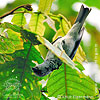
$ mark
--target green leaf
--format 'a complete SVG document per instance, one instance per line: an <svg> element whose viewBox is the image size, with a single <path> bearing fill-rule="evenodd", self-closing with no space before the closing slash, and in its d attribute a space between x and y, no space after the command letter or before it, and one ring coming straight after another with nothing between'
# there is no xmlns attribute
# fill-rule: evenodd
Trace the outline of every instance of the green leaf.
<svg viewBox="0 0 100 100"><path fill-rule="evenodd" d="M20 32L20 31L22 28L16 25L14 25L10 23L4 22L6 23L1 23L0 26L0 28L9 29L11 29L16 32Z"/></svg>
<svg viewBox="0 0 100 100"><path fill-rule="evenodd" d="M42 37L45 37L48 41L52 42L52 39L55 33L55 32L50 26L50 25L45 22L44 21L45 29L44 36ZM39 44L39 48L41 55L43 56L44 60L47 54L48 50L42 43L40 46Z"/></svg>
<svg viewBox="0 0 100 100"><path fill-rule="evenodd" d="M91 62L96 62L100 66L100 32L96 28L97 28L89 24L88 23L86 24L86 28L88 33L91 35L90 44L89 45L84 44L85 47L84 49L86 53L87 56L89 61L91 61ZM89 53L90 51L91 53ZM87 47L88 47L88 48ZM86 49L87 48L87 49Z"/></svg>
<svg viewBox="0 0 100 100"><path fill-rule="evenodd" d="M86 55L81 46L80 44L79 46L76 53L74 58L73 61L76 61L82 64L82 62L86 61L87 63Z"/></svg>
<svg viewBox="0 0 100 100"><path fill-rule="evenodd" d="M6 29L10 29L16 32L21 33L24 38L30 40L34 45L39 44L41 43L37 40L36 33L31 32L31 31L24 29L16 25L14 25L10 23L5 22L5 23L0 24L0 27L2 27Z"/></svg>
<svg viewBox="0 0 100 100"><path fill-rule="evenodd" d="M47 15L50 11L52 4L52 2L55 0L40 0L39 7L39 11L44 12L42 13L47 13Z"/></svg>
<svg viewBox="0 0 100 100"><path fill-rule="evenodd" d="M40 100L51 100L43 94L42 93L41 98Z"/></svg>
<svg viewBox="0 0 100 100"><path fill-rule="evenodd" d="M0 54L0 64L3 64L7 61L12 61L13 59L10 55L2 54Z"/></svg>
<svg viewBox="0 0 100 100"><path fill-rule="evenodd" d="M97 86L100 90L100 83L97 83Z"/></svg>
<svg viewBox="0 0 100 100"><path fill-rule="evenodd" d="M71 28L71 24L63 15L59 14L58 16L52 16L52 18L58 21L59 21L60 25L59 27L60 27L57 31L54 37L53 36L53 41L57 39L59 37L57 36L62 36L62 37L66 35L70 29ZM58 18L57 19L57 17L58 17Z"/></svg>
<svg viewBox="0 0 100 100"><path fill-rule="evenodd" d="M35 45L39 44L41 43L37 40L36 33L34 33L30 31L23 29L21 29L20 32L23 36L24 38L29 40Z"/></svg>
<svg viewBox="0 0 100 100"><path fill-rule="evenodd" d="M12 23L22 27L23 26L26 24L26 20L24 14L25 13L17 13L19 14L15 14L11 21L14 22Z"/></svg>
<svg viewBox="0 0 100 100"><path fill-rule="evenodd" d="M9 29L9 30L6 31L6 33L8 37L6 37L6 34L4 38L3 35L0 39L0 49L1 47L0 52L1 54L5 54L6 53L7 54L15 52L17 50L23 49L23 42L21 38L21 35L20 34Z"/></svg>
<svg viewBox="0 0 100 100"><path fill-rule="evenodd" d="M44 59L46 56L48 51L46 47L42 44L41 43L38 47L40 52Z"/></svg>
<svg viewBox="0 0 100 100"><path fill-rule="evenodd" d="M36 77L32 71L32 67L36 66L35 65L32 61L37 61L38 63L42 63L43 61L43 60L40 55L40 53L34 48L30 42L26 42L28 43L24 43L24 50L19 50L17 51L13 54L12 55L14 59L13 61L10 61L3 64L0 64L0 94L1 92L0 98L3 100L8 99L8 98L12 100L14 100L14 98L18 99L18 98L22 100L40 100L41 96L39 95L41 95L38 82L39 78L38 79L37 81L37 75Z"/></svg>
<svg viewBox="0 0 100 100"><path fill-rule="evenodd" d="M44 19L45 19L43 15L44 14L42 14L38 12L39 13L32 13L31 19L30 20L29 27L31 31L36 33L41 36L45 35L44 34L45 28L43 24Z"/></svg>
<svg viewBox="0 0 100 100"><path fill-rule="evenodd" d="M48 96L51 97L53 96L53 97L58 97L58 94L59 96L64 96L65 98L66 96L71 96L70 100L72 98L72 100L75 100L73 99L73 96L83 96L82 98L78 98L78 100L82 100L82 98L84 98L84 96L90 96L93 99L94 96L98 95L99 92L98 92L98 90L95 84L95 82L89 76L87 76L82 73L81 74L77 72L76 70L74 70L69 67L70 66L64 65L64 64L60 68L59 70L56 70L53 73L52 72L50 77L47 83ZM63 100L60 98L60 100Z"/></svg>
<svg viewBox="0 0 100 100"><path fill-rule="evenodd" d="M46 16L47 18L43 21L46 22L49 26L51 28L56 32L55 23L55 21L51 19L47 14Z"/></svg>
<svg viewBox="0 0 100 100"><path fill-rule="evenodd" d="M81 66L83 65L78 62L76 61L74 62L77 68L82 71L85 70L83 66Z"/></svg>

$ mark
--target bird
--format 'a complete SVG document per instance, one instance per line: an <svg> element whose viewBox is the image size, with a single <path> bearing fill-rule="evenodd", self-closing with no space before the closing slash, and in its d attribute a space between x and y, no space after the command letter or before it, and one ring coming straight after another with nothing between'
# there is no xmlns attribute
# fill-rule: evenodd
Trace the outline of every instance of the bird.
<svg viewBox="0 0 100 100"><path fill-rule="evenodd" d="M63 37L59 37L51 44L56 47L62 51L64 51L70 58L72 60L76 53L78 47L80 43L84 32L84 28L83 25L85 21L86 17L87 17L91 10L92 9L88 7L84 7L84 6L82 3L80 10L76 19L73 25L66 35ZM42 77L47 75L53 71L54 70L59 69L60 65L61 66L63 62L55 55L49 50L43 63L36 66L32 68L32 69L36 76Z"/></svg>

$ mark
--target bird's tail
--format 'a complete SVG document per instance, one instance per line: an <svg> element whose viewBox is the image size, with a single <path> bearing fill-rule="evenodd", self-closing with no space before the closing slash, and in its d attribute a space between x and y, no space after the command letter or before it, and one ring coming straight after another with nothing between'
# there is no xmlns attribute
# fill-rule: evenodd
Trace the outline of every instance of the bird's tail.
<svg viewBox="0 0 100 100"><path fill-rule="evenodd" d="M84 22L89 13L90 13L91 9L91 8L86 7L85 9L84 5L82 5L80 9L79 13L76 19L75 23L79 22L79 24L80 22L82 26Z"/></svg>

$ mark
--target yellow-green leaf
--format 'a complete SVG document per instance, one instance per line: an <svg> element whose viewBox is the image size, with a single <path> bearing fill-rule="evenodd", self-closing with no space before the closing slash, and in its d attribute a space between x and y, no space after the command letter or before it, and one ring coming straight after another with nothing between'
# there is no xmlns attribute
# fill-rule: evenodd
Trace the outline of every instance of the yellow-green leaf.
<svg viewBox="0 0 100 100"><path fill-rule="evenodd" d="M46 16L47 18L43 21L46 22L47 22L50 28L52 28L56 33L55 23L56 22L49 17L50 16Z"/></svg>
<svg viewBox="0 0 100 100"><path fill-rule="evenodd" d="M19 33L15 32L10 29L8 29L6 33L7 34L7 38L6 36L4 37L3 35L0 39L0 49L1 47L0 52L1 54L5 54L6 53L7 54L15 52L17 50L23 49L23 40L21 39L21 35Z"/></svg>
<svg viewBox="0 0 100 100"><path fill-rule="evenodd" d="M60 24L60 28L56 33L53 39L53 41L57 39L58 36L62 36L62 37L66 35L71 27L71 26L70 22L62 15L58 15L60 16L59 19Z"/></svg>
<svg viewBox="0 0 100 100"><path fill-rule="evenodd" d="M52 2L55 0L40 0L39 7L39 11L46 13L49 13L51 8Z"/></svg>
<svg viewBox="0 0 100 100"><path fill-rule="evenodd" d="M40 52L41 56L45 59L46 55L47 55L48 49L42 44L38 45L33 46Z"/></svg>
<svg viewBox="0 0 100 100"><path fill-rule="evenodd" d="M83 73L80 74L79 72L78 74L76 70L72 70L68 65L61 64L63 65L58 69L60 70L54 70L56 71L52 72L47 83L48 96L52 97L52 96L57 98L57 96L59 100L67 100L65 96L70 97L68 100L87 100L85 99L87 95L89 97L93 100L95 100L94 97L95 96L99 94L99 92L94 81L88 76L87 76ZM79 97L79 96L81 97L76 99L75 96ZM80 63L78 66L80 67ZM59 98L58 96L59 94Z"/></svg>
<svg viewBox="0 0 100 100"><path fill-rule="evenodd" d="M25 13L18 13L17 15L16 13L12 19L13 24L15 24L21 26L21 27L26 24L26 20L24 14Z"/></svg>
<svg viewBox="0 0 100 100"><path fill-rule="evenodd" d="M32 13L31 19L30 20L29 27L31 31L36 33L41 36L45 35L44 34L45 28L43 24L44 19L45 19L43 15L44 14L39 13L35 14L37 13Z"/></svg>
<svg viewBox="0 0 100 100"><path fill-rule="evenodd" d="M39 46L40 54L43 56L44 60L48 51L48 49L42 44L40 44Z"/></svg>
<svg viewBox="0 0 100 100"><path fill-rule="evenodd" d="M0 64L3 64L7 61L12 61L13 59L10 55L2 54L0 54Z"/></svg>
<svg viewBox="0 0 100 100"><path fill-rule="evenodd" d="M74 61L76 61L82 64L82 62L87 61L85 53L80 45L79 45L78 49L73 60Z"/></svg>

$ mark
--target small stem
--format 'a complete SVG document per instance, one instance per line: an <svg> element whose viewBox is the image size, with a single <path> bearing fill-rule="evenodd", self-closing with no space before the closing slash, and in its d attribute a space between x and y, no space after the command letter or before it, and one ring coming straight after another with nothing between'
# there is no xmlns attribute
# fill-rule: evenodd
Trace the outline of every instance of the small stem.
<svg viewBox="0 0 100 100"><path fill-rule="evenodd" d="M66 64L64 62L64 68L65 80L65 91L67 97L67 82L66 77L67 79L66 72Z"/></svg>
<svg viewBox="0 0 100 100"><path fill-rule="evenodd" d="M42 90L40 91L42 92L46 92L48 91Z"/></svg>

